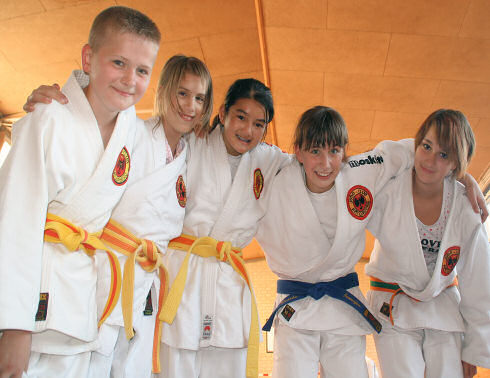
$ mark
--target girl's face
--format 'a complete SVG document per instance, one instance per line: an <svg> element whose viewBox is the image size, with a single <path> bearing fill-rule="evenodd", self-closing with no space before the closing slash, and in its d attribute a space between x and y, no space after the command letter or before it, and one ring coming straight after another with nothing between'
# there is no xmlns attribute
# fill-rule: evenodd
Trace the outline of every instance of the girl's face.
<svg viewBox="0 0 490 378"><path fill-rule="evenodd" d="M186 73L181 80L177 89L177 93L172 98L172 106L165 118L164 123L165 131L168 137L169 133L180 136L191 131L201 120L206 93L206 87L204 81L198 76L190 73Z"/></svg>
<svg viewBox="0 0 490 378"><path fill-rule="evenodd" d="M254 148L261 140L264 134L266 128L265 113L264 107L258 102L252 99L245 98L241 98L232 105L227 113L222 105L219 112L220 121L224 126L223 138L228 153L232 155L237 156L247 152Z"/></svg>
<svg viewBox="0 0 490 378"><path fill-rule="evenodd" d="M344 149L340 146L332 146L318 147L312 147L308 150L301 149L297 146L295 146L295 153L298 160L303 165L306 176L306 185L311 192L318 193L322 193L327 191L333 187L336 178L341 168L344 154Z"/></svg>
<svg viewBox="0 0 490 378"><path fill-rule="evenodd" d="M455 163L450 160L448 153L439 146L434 128L431 126L427 133L423 139L420 145L418 145L415 151L415 159L414 163L415 173L415 179L420 183L427 185L441 185L444 179L455 167Z"/></svg>

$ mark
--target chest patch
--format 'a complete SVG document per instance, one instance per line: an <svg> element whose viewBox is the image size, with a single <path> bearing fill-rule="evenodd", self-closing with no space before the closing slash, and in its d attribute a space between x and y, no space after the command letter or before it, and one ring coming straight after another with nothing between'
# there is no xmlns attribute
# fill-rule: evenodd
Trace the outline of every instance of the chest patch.
<svg viewBox="0 0 490 378"><path fill-rule="evenodd" d="M179 176L176 183L176 193L179 205L184 208L186 205L186 188L184 180L182 175L179 175Z"/></svg>
<svg viewBox="0 0 490 378"><path fill-rule="evenodd" d="M452 246L447 249L444 253L441 271L442 276L447 276L452 272L456 265L459 259L460 253L460 247L458 246Z"/></svg>
<svg viewBox="0 0 490 378"><path fill-rule="evenodd" d="M264 179L261 171L258 167L254 172L253 189L255 197L257 200L259 199L264 186Z"/></svg>
<svg viewBox="0 0 490 378"><path fill-rule="evenodd" d="M124 185L127 181L129 175L130 165L130 157L126 147L123 147L117 159L117 161L112 174L112 179L114 184L118 186Z"/></svg>
<svg viewBox="0 0 490 378"><path fill-rule="evenodd" d="M356 185L349 189L346 198L346 202L347 208L350 214L355 218L360 220L364 220L369 214L372 208L373 204L373 197L369 190L365 187L360 185Z"/></svg>

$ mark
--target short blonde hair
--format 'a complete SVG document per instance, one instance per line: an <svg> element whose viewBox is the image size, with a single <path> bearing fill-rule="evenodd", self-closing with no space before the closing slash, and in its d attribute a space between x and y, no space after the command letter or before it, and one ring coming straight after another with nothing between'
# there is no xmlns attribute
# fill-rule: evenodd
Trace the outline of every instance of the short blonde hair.
<svg viewBox="0 0 490 378"><path fill-rule="evenodd" d="M415 147L417 148L422 142L431 127L434 126L434 130L437 137L437 143L447 152L449 160L454 162L456 167L453 173L453 177L460 178L464 175L474 153L476 145L474 135L468 120L462 112L456 110L446 109L439 109L428 116L417 132L415 139Z"/></svg>
<svg viewBox="0 0 490 378"><path fill-rule="evenodd" d="M205 64L200 59L193 57L189 57L182 55L175 55L168 60L161 72L158 84L154 107L154 112L161 120L165 118L170 110L178 111L178 109L174 109L174 104L171 98L176 98L178 87L185 74L190 74L198 76L202 81L206 89L201 118L195 127L195 131L198 135L202 131L207 132L213 108L213 92L211 76Z"/></svg>
<svg viewBox="0 0 490 378"><path fill-rule="evenodd" d="M93 51L97 51L100 47L108 30L124 33L131 33L142 37L159 45L161 39L161 35L159 30L155 23L146 15L134 9L122 6L114 6L106 9L97 15L93 22L90 30L88 43Z"/></svg>

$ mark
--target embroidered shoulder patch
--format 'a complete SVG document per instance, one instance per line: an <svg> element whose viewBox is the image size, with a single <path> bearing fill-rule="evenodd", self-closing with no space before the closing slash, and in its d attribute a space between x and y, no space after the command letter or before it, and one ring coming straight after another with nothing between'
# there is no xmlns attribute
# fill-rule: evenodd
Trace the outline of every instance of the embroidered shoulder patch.
<svg viewBox="0 0 490 378"><path fill-rule="evenodd" d="M286 305L282 311L281 310L281 314L287 321L291 320L289 319L294 315L295 311L290 305Z"/></svg>
<svg viewBox="0 0 490 378"><path fill-rule="evenodd" d="M349 189L347 194L346 199L347 208L350 214L355 218L360 220L364 220L369 214L372 208L373 204L373 197L369 190L365 187L360 185L356 185Z"/></svg>
<svg viewBox="0 0 490 378"><path fill-rule="evenodd" d="M253 189L255 197L257 200L259 199L264 185L264 179L261 171L260 168L256 168L258 169L255 169L254 174Z"/></svg>
<svg viewBox="0 0 490 378"><path fill-rule="evenodd" d="M460 247L458 246L452 246L447 249L444 253L441 271L442 276L447 276L452 272L456 265L459 259L460 253Z"/></svg>
<svg viewBox="0 0 490 378"><path fill-rule="evenodd" d="M35 317L35 321L45 321L47 317L48 302L49 298L49 293L40 293L40 298L38 306L38 309Z"/></svg>
<svg viewBox="0 0 490 378"><path fill-rule="evenodd" d="M176 193L179 205L184 208L186 205L186 188L184 180L182 175L179 175L179 176L176 183Z"/></svg>
<svg viewBox="0 0 490 378"><path fill-rule="evenodd" d="M119 186L124 185L127 181L129 175L130 165L130 157L126 147L123 147L117 159L117 161L112 174L112 179L115 185Z"/></svg>

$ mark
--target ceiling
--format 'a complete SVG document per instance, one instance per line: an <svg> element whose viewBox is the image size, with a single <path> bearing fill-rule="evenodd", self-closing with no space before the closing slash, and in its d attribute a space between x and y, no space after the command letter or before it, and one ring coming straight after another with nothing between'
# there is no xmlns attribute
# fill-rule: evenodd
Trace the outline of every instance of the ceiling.
<svg viewBox="0 0 490 378"><path fill-rule="evenodd" d="M367 150L383 139L396 139L412 136L425 117L436 108L447 107L462 110L469 119L477 138L477 151L469 171L477 178L483 173L490 159L490 0L480 0L192 0L0 0L0 112L7 118L22 116L22 105L32 89L43 83L64 82L73 68L80 68L80 51L87 38L92 19L104 8L117 4L137 8L151 17L162 31L163 38L150 89L137 107L143 117L150 116L158 73L167 58L177 53L196 56L204 61L211 71L215 88L215 110L221 103L227 88L235 79L251 76L269 82L275 99L276 117L268 138L285 150L290 150L292 133L299 115L309 107L320 104L334 107L344 116L349 130L351 154Z"/></svg>

